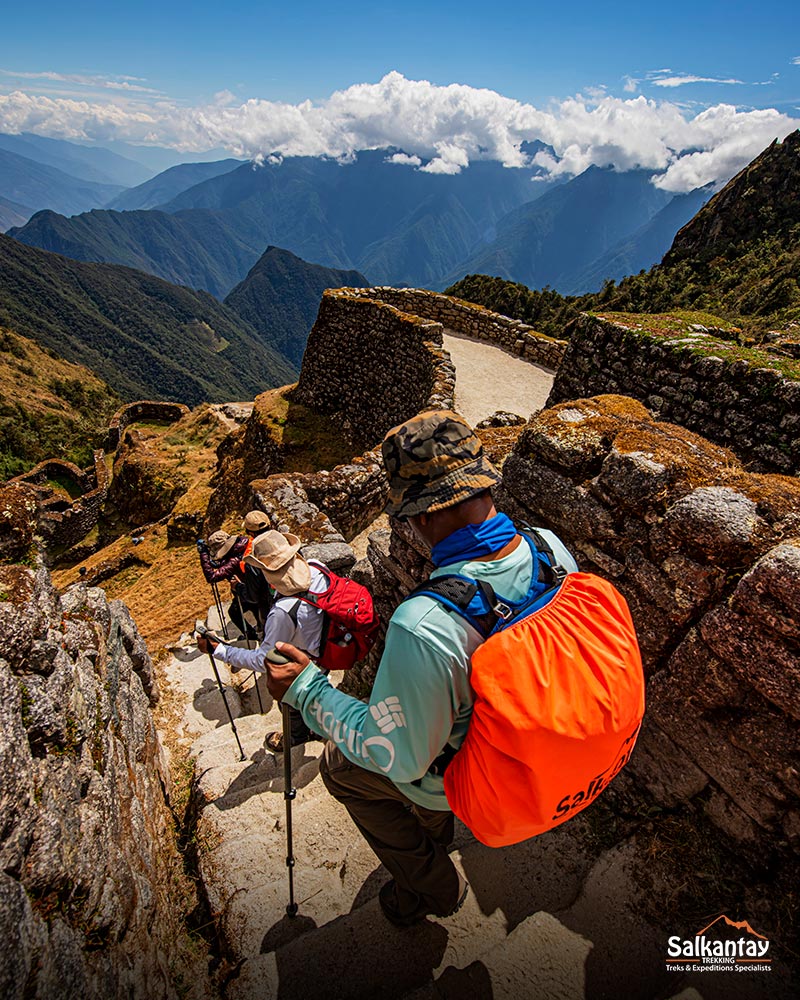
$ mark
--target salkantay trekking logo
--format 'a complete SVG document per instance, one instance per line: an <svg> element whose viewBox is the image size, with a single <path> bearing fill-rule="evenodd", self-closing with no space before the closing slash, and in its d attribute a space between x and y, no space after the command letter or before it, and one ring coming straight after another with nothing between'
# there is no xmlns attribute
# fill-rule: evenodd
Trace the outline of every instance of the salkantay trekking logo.
<svg viewBox="0 0 800 1000"><path fill-rule="evenodd" d="M666 963L667 972L771 972L771 960L768 956L770 945L769 939L754 930L746 920L735 922L722 914L689 939L677 936L669 936ZM737 931L746 933L735 936Z"/></svg>

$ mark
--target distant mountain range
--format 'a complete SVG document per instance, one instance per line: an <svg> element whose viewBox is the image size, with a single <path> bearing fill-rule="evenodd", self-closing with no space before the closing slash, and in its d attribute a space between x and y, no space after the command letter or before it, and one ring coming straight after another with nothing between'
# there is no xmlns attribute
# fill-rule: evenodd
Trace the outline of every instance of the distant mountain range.
<svg viewBox="0 0 800 1000"><path fill-rule="evenodd" d="M434 175L390 162L392 150L361 152L352 164L304 156L258 166L233 160L178 165L112 199L106 208L60 220L50 211L9 232L20 241L82 260L118 263L142 269L172 282L205 289L222 299L243 279L268 245L278 246L320 266L359 271L373 283L441 288L468 273L490 273L534 287L549 286L571 294L588 291L656 263L704 195L675 197L655 187L648 172L591 168L568 182L547 181L535 169L507 169L493 162L476 162L456 176Z"/></svg>
<svg viewBox="0 0 800 1000"><path fill-rule="evenodd" d="M577 295L593 290L599 290L606 280L618 281L628 275L634 275L659 263L670 247L677 231L688 222L711 196L711 191L705 187L688 193L674 196L669 202L637 230L623 239L574 276L572 287L563 287L563 293Z"/></svg>
<svg viewBox="0 0 800 1000"><path fill-rule="evenodd" d="M129 189L108 203L107 208L112 210L123 211L145 210L155 208L168 202L190 187L207 180L228 172L242 165L242 160L226 159L212 162L185 163L169 168L143 183Z"/></svg>
<svg viewBox="0 0 800 1000"><path fill-rule="evenodd" d="M447 275L447 283L457 280L467 273L491 274L535 288L551 287L562 292L573 292L581 273L621 241L648 223L673 197L654 186L647 171L638 170L621 173L608 168L591 167L568 183L545 193L537 200L515 209L498 222L496 238Z"/></svg>
<svg viewBox="0 0 800 1000"><path fill-rule="evenodd" d="M173 281L196 286L202 270L207 275L202 286L221 298L241 281L268 245L281 246L303 259L339 269L357 269L372 281L433 286L492 233L499 217L548 189L548 181L531 182L538 170L505 169L497 163L479 162L455 177L428 174L388 162L386 150L359 154L355 162L344 165L325 159L301 157L255 167L248 162L229 169L230 161L214 164L191 164L168 171L132 192L126 192L110 204L129 209L141 204L152 207L159 191L169 194L186 183L190 185L157 207L159 211L180 219L170 237L168 221L148 222L142 218L113 218L97 211L80 218L56 221L52 216L37 218L12 234L22 242L89 260L131 264ZM221 261L215 269L202 262L212 252ZM191 185L202 173L218 173Z"/></svg>
<svg viewBox="0 0 800 1000"><path fill-rule="evenodd" d="M160 398L195 404L205 400L216 401L250 398L267 388L293 381L293 368L242 319L207 293L176 287L160 279L117 265L82 263L24 245L6 236L0 236L0 324L32 339L69 361L86 365L125 399Z"/></svg>
<svg viewBox="0 0 800 1000"><path fill-rule="evenodd" d="M795 334L800 322L800 198L800 129L768 147L714 196L679 230L663 260L644 273L632 274L596 293L568 298L552 290L539 291L486 274L471 274L447 289L449 293L532 324L543 332L558 336L581 311L660 313L683 309L703 310L743 326L756 339L769 330L787 330ZM661 212L670 215L667 230L694 206L695 200L704 200L708 192L696 192L671 201ZM640 232L640 245L646 246L647 225Z"/></svg>
<svg viewBox="0 0 800 1000"><path fill-rule="evenodd" d="M357 271L332 269L307 263L288 251L275 247L269 247L241 283L235 287L225 299L225 305L231 308L257 331L266 343L285 356L299 370L309 333L317 314L323 291L328 288L368 286L367 279Z"/></svg>
<svg viewBox="0 0 800 1000"><path fill-rule="evenodd" d="M37 208L48 208L63 214L79 213L98 205L104 204L124 190L120 185L99 183L78 178L52 166L37 162L4 149L0 148L0 194L4 199L24 207L26 213L30 214Z"/></svg>
<svg viewBox="0 0 800 1000"><path fill-rule="evenodd" d="M154 171L135 160L101 147L81 145L64 140L49 138L30 133L12 134L0 133L0 148L26 158L37 163L53 167L75 178L100 184L128 187L141 184L152 176Z"/></svg>

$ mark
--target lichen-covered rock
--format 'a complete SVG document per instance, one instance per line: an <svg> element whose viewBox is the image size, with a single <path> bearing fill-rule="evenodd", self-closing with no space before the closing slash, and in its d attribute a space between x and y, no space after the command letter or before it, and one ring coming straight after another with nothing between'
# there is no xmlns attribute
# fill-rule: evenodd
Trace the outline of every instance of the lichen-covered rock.
<svg viewBox="0 0 800 1000"><path fill-rule="evenodd" d="M0 664L0 935L9 947L0 948L0 993L5 997L51 997L99 1000L124 995L139 1000L178 997L172 973L186 962L180 943L180 916L170 896L178 864L171 815L163 794L162 755L150 710L156 691L151 661L126 609L118 602L108 603L100 589L78 586L68 591L61 602L52 590L47 573L19 568L19 578L3 610L3 658ZM27 633L18 623L30 618ZM199 985L204 974L195 969Z"/></svg>
<svg viewBox="0 0 800 1000"><path fill-rule="evenodd" d="M37 502L35 490L31 487L23 484L11 483L0 484L0 562L16 562L26 557L32 545L37 523Z"/></svg>
<svg viewBox="0 0 800 1000"><path fill-rule="evenodd" d="M712 486L699 488L675 502L665 513L665 526L675 543L685 549L722 565L733 565L740 561L745 553L752 548L755 535L760 521L755 503L729 487Z"/></svg>

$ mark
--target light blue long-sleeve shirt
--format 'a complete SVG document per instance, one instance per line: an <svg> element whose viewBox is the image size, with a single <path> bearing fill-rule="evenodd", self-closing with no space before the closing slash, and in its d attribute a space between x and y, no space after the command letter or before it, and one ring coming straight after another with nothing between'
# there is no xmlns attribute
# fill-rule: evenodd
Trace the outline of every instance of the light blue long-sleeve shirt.
<svg viewBox="0 0 800 1000"><path fill-rule="evenodd" d="M307 725L332 740L347 758L366 769L386 774L412 802L434 810L448 810L442 778L429 773L427 769L448 742L456 749L464 739L472 711L473 695L470 685L470 660L482 637L458 613L448 611L437 601L422 594L402 603L389 621L384 650L368 704L336 690L313 663L300 673L283 697L286 702L300 710ZM529 547L522 541L512 553L496 561L462 561L435 569L432 577L456 573L490 582L496 593L517 602L527 594L531 579L532 559ZM578 567L556 535L540 529L552 546L558 560L571 572Z"/></svg>

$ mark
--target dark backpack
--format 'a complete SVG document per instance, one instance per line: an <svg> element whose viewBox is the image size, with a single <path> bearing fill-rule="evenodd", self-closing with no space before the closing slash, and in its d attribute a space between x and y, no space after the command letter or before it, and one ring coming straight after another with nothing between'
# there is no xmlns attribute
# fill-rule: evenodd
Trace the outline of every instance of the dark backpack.
<svg viewBox="0 0 800 1000"><path fill-rule="evenodd" d="M381 621L374 608L372 597L366 587L348 578L340 576L315 560L308 562L321 571L328 581L328 588L323 592L298 595L298 600L324 611L324 619L319 653L316 659L317 665L326 670L346 670L366 657L375 642ZM290 614L296 624L297 603Z"/></svg>

